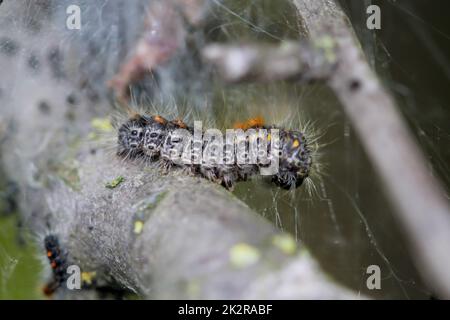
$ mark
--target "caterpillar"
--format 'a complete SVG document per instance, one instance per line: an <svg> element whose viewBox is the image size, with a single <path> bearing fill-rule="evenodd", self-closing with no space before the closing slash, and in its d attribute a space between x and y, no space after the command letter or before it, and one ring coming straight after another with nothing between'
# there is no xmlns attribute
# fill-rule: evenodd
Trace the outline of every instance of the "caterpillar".
<svg viewBox="0 0 450 320"><path fill-rule="evenodd" d="M58 240L57 236L53 235L47 235L44 239L44 244L46 252L47 257L49 261L52 271L52 279L45 285L43 289L43 293L47 296L52 295L67 279L67 269L68 265L67 258L67 254L61 247Z"/></svg>
<svg viewBox="0 0 450 320"><path fill-rule="evenodd" d="M142 159L146 162L160 162L165 170L175 167L179 167L194 175L200 176L222 185L227 189L232 190L237 181L246 181L268 167L267 160L277 163L276 171L271 174L272 182L284 189L294 189L300 186L304 180L309 175L312 164L312 152L304 133L300 131L290 130L264 125L264 121L259 117L235 125L235 129L254 133L235 136L224 143L203 131L201 140L195 138L195 129L187 125L180 119L168 120L158 115L148 115L135 113L119 126L117 138L117 155L126 159ZM183 150L189 150L188 157L182 156L174 159L173 154L181 154ZM210 154L209 161L199 161L198 155ZM278 133L278 139L274 139L269 131Z"/></svg>

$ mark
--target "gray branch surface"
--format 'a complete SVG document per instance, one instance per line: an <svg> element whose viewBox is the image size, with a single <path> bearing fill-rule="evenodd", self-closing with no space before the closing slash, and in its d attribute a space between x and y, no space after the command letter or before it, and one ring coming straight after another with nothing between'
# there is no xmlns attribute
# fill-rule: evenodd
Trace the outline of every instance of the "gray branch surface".
<svg viewBox="0 0 450 320"><path fill-rule="evenodd" d="M53 225L58 230L67 230L63 235L62 241L66 246L72 262L78 264L83 271L93 272L110 277L146 298L157 299L191 299L195 298L234 299L248 298L263 299L301 299L356 298L355 294L335 284L321 272L319 267L306 249L299 245L288 235L280 233L269 223L221 187L199 178L189 177L181 173L161 177L153 167L145 169L134 163L122 163L117 159L113 161L107 153L99 151L94 155L82 151L77 158L81 165L78 169L79 179L76 185L71 187L57 179L48 190L42 191L53 206L51 214L67 218L55 220L62 225ZM113 189L104 186L109 182L120 176L125 180Z"/></svg>

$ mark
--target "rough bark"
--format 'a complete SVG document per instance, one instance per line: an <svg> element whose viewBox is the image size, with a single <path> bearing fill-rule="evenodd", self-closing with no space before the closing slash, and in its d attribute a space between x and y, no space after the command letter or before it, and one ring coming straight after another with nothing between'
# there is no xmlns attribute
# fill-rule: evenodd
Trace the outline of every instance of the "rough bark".
<svg viewBox="0 0 450 320"><path fill-rule="evenodd" d="M79 179L76 185L71 187L56 180L50 189L43 191L49 202L55 204L50 214L66 218L51 222L56 230L67 230L62 236L73 263L77 264L85 271L96 271L100 275L110 277L146 298L158 299L165 298L179 299L210 298L232 299L245 298L280 298L293 299L356 298L355 294L335 284L321 272L319 267L307 250L288 235L280 233L267 221L254 212L223 188L199 178L189 177L179 172L162 177L155 168L142 169L139 165L122 163L118 160L112 160L100 150L94 155L82 152L77 159L81 165L78 169ZM115 188L106 188L105 183L121 175L125 180Z"/></svg>

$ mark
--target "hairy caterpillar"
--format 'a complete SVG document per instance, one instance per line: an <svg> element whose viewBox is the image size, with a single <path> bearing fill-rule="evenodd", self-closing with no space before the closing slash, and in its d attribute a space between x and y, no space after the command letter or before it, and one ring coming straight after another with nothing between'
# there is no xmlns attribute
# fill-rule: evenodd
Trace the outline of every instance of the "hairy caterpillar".
<svg viewBox="0 0 450 320"><path fill-rule="evenodd" d="M190 138L188 134L194 133L194 129L178 119L170 121L158 115L150 116L136 113L118 128L118 145L117 154L124 158L137 158L151 162L160 161L166 170L172 167L180 167L195 175L201 176L209 180L220 184L231 190L237 181L244 181L254 176L262 169L266 168L268 163L246 161L250 158L250 144L253 138L247 135L240 139L234 139L225 143L203 137L201 141ZM262 151L269 160L276 158L278 165L277 171L272 174L272 181L277 185L285 189L298 188L309 174L312 163L312 156L306 137L301 131L287 130L273 126L264 126L262 118L255 118L243 123L236 124L235 128L248 131L254 129L278 129L280 139L272 141L270 133L255 137L258 152ZM182 158L177 163L170 155L190 147L189 159ZM213 160L207 163L195 161L196 156L203 153L212 150ZM229 160L234 156L230 151L239 149L245 151L239 155L244 158L236 163ZM269 150L272 144L276 145L277 154L270 154Z"/></svg>
<svg viewBox="0 0 450 320"><path fill-rule="evenodd" d="M53 278L51 280L43 289L43 293L48 296L52 295L67 279L67 272L66 272L68 265L67 258L67 254L61 247L58 240L57 236L53 235L47 235L44 239L44 245L46 250L46 254L51 266Z"/></svg>
<svg viewBox="0 0 450 320"><path fill-rule="evenodd" d="M57 290L65 285L70 276L68 272L70 265L75 266L69 258L69 254L61 245L57 235L51 234L44 237L44 245L49 263L52 270L52 277L48 283L42 288L43 294L49 297L53 295ZM79 289L88 290L95 290L100 297L112 297L116 299L122 299L129 291L117 284L114 280L109 279L108 283L102 276L98 276L96 271L82 271L79 276L81 281ZM70 290L74 290L68 286L66 287Z"/></svg>

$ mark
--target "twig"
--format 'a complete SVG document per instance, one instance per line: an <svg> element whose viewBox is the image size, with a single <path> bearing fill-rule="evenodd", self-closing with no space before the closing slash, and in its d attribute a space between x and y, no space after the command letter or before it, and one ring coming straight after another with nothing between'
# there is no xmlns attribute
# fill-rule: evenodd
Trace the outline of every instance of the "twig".
<svg viewBox="0 0 450 320"><path fill-rule="evenodd" d="M143 78L147 74L151 74L158 67L168 62L178 51L183 46L186 39L187 27L184 20L188 23L190 27L199 27L205 17L209 5L203 0L166 0L164 1L150 1L148 10L145 21L145 27L139 40L132 54L129 58L121 67L118 73L107 83L114 91L117 99L124 104L128 101L129 95L129 87Z"/></svg>
<svg viewBox="0 0 450 320"><path fill-rule="evenodd" d="M169 1L161 2L157 1L150 4L146 18L144 31L136 46L132 56L121 67L119 73L107 84L114 90L119 102L126 103L129 97L128 87L137 81L143 78L146 73L151 73L158 66L168 61L177 51L183 43L185 36L185 30L181 16L177 11L174 5L174 1Z"/></svg>
<svg viewBox="0 0 450 320"><path fill-rule="evenodd" d="M244 44L236 45L210 44L203 49L203 56L207 62L214 64L220 72L222 78L228 82L259 81L263 82L281 80L289 80L305 82L320 80L325 80L333 68L333 64L327 63L325 54L321 49L312 45L306 41L300 43L293 41L287 41L279 45Z"/></svg>

